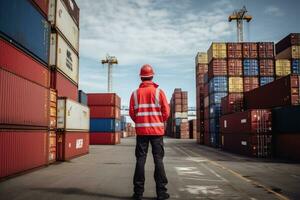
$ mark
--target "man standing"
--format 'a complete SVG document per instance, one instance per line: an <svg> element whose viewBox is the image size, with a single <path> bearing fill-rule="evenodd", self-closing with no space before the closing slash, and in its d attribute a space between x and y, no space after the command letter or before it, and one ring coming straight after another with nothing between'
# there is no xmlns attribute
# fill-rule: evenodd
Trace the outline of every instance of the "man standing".
<svg viewBox="0 0 300 200"><path fill-rule="evenodd" d="M155 167L154 176L156 184L156 191L158 200L168 199L169 197L166 186L168 182L165 172L163 161L164 153L163 139L164 131L164 122L168 119L170 110L166 97L163 91L152 81L154 74L152 67L148 64L146 64L141 67L140 74L141 80L142 82L137 90L135 90L131 96L130 103L130 108L129 112L130 116L135 123L136 133L137 133L135 154L136 156L136 164L133 183L134 183L134 193L133 198L137 200L142 199L144 190L145 176L145 165L149 143L151 143Z"/></svg>

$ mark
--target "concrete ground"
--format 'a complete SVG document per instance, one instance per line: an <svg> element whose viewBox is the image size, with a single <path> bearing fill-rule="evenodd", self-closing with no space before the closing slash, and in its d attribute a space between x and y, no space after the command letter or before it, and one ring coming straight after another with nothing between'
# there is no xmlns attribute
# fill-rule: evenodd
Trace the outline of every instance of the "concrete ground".
<svg viewBox="0 0 300 200"><path fill-rule="evenodd" d="M169 180L168 189L172 199L180 199L184 200L193 199L248 199L252 200L259 199L300 199L300 164L267 161L249 158L223 152L219 150L197 145L194 140L180 140L165 138L165 149L166 153L165 162L165 166L167 174ZM35 171L0 182L0 199L3 200L45 200L76 199L80 200L91 199L130 199L133 189L132 184L132 180L135 162L134 152L135 138L130 138L126 139L122 139L122 144L115 146L90 146L90 154L74 159L69 162L58 163ZM153 160L151 154L149 154L146 166L146 181L144 199L155 199L155 184L153 178Z"/></svg>

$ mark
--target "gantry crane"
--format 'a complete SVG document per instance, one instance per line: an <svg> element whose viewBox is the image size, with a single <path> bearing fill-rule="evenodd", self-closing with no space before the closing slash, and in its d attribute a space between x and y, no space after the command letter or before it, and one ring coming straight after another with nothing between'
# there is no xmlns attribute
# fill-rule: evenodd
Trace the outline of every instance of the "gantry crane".
<svg viewBox="0 0 300 200"><path fill-rule="evenodd" d="M237 22L237 41L239 42L243 42L243 21L250 22L252 20L252 16L245 14L248 12L245 6L243 6L243 8L239 10L235 10L228 18L229 23L230 22L234 20L238 21Z"/></svg>
<svg viewBox="0 0 300 200"><path fill-rule="evenodd" d="M112 72L113 64L118 64L118 61L116 57L114 56L110 56L107 54L106 58L101 61L102 65L107 64L108 68L108 78L107 89L108 93L112 92Z"/></svg>

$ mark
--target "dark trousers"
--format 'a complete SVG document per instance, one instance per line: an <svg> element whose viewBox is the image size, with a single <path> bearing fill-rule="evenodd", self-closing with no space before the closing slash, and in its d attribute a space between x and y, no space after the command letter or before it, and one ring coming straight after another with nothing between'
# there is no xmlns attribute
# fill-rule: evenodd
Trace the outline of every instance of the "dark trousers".
<svg viewBox="0 0 300 200"><path fill-rule="evenodd" d="M136 141L136 148L135 152L136 158L136 164L133 183L134 183L134 192L137 194L142 195L144 191L145 175L145 166L147 155L149 144L150 143L151 143L153 156L155 165L154 177L156 184L156 191L158 196L167 192L167 190L166 186L168 182L165 171L163 162L164 152L163 136L137 136Z"/></svg>

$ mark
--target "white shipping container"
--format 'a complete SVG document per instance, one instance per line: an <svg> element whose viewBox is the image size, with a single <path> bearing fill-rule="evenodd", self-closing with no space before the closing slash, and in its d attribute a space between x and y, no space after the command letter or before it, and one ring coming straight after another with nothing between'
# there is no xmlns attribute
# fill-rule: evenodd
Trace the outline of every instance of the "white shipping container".
<svg viewBox="0 0 300 200"><path fill-rule="evenodd" d="M65 41L60 35L56 33L52 33L51 35L50 50L50 66L55 66L67 76L77 84L78 84L79 74L79 59L77 55Z"/></svg>
<svg viewBox="0 0 300 200"><path fill-rule="evenodd" d="M175 118L188 118L188 112L175 112Z"/></svg>
<svg viewBox="0 0 300 200"><path fill-rule="evenodd" d="M50 0L49 4L49 8L48 19L50 21L51 25L54 25L66 38L72 46L76 51L78 54L79 50L79 29L78 27L67 10L65 5L64 4L61 0Z"/></svg>
<svg viewBox="0 0 300 200"><path fill-rule="evenodd" d="M75 131L89 131L90 117L90 111L88 107L84 105L69 99L63 98L59 98L57 102L57 128L59 129L63 129L66 131L70 130Z"/></svg>

